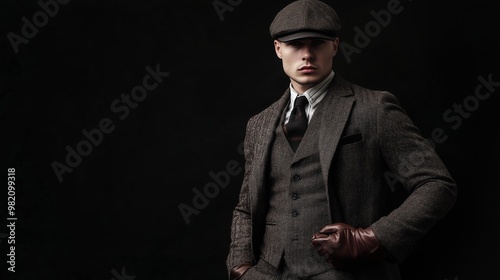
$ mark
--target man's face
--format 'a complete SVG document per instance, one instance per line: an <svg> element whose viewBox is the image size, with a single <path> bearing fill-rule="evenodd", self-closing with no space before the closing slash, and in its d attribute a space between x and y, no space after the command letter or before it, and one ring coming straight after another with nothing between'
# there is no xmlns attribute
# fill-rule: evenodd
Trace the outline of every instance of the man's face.
<svg viewBox="0 0 500 280"><path fill-rule="evenodd" d="M337 52L339 43L338 37L334 40L328 40L316 38L304 38L286 42L274 41L275 49L277 56L282 60L284 71L290 78L292 85L297 92L301 93L320 82L329 75L332 69L333 59Z"/></svg>

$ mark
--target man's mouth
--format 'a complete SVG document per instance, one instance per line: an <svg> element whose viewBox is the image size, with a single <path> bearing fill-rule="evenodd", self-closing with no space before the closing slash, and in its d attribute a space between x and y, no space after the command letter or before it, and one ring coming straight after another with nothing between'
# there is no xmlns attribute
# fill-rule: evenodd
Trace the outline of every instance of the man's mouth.
<svg viewBox="0 0 500 280"><path fill-rule="evenodd" d="M313 72L317 70L317 67L313 66L306 65L308 66L303 66L298 69L298 71L305 73L309 73Z"/></svg>

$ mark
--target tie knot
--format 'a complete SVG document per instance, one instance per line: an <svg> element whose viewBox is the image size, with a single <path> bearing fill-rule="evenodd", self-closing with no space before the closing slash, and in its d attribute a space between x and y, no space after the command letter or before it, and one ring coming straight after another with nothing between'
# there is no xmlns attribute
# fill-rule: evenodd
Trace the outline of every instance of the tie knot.
<svg viewBox="0 0 500 280"><path fill-rule="evenodd" d="M298 96L295 100L294 106L296 107L300 107L304 108L308 103L308 101L306 97L304 96Z"/></svg>

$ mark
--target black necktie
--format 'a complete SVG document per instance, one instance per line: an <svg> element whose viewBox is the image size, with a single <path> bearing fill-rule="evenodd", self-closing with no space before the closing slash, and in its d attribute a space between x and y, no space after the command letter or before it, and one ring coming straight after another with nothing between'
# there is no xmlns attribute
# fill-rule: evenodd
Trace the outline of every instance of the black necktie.
<svg viewBox="0 0 500 280"><path fill-rule="evenodd" d="M288 140L293 150L295 151L299 145L307 129L308 124L308 120L305 111L305 107L308 103L307 97L303 96L298 96L295 100L293 109L290 116L288 123L285 125L284 129Z"/></svg>

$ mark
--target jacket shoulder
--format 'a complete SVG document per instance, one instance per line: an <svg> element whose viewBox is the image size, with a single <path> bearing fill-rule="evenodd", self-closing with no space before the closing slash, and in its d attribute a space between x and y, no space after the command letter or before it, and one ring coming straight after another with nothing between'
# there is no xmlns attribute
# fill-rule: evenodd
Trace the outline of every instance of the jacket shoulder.
<svg viewBox="0 0 500 280"><path fill-rule="evenodd" d="M373 89L354 83L347 81L342 78L342 81L346 87L350 88L350 90L354 96L356 100L356 104L359 106L364 106L362 105L368 106L375 107L383 104L392 103L399 105L397 98L394 94L389 91L385 90Z"/></svg>

